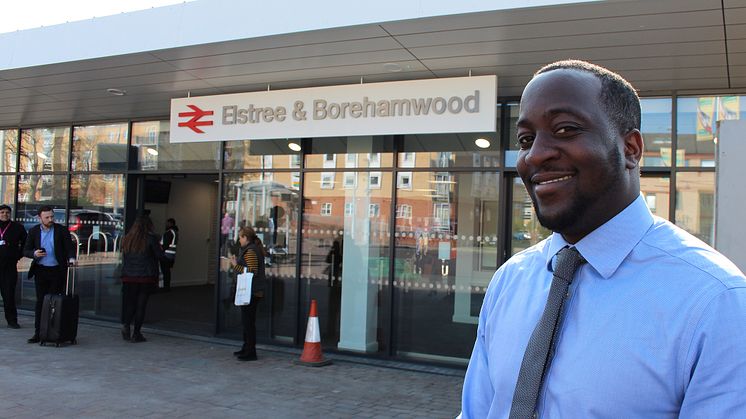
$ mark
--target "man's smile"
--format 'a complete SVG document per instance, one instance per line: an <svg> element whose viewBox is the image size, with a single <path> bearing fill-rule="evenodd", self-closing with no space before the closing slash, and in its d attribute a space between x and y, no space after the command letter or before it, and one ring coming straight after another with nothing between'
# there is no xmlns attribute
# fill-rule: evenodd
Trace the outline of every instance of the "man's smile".
<svg viewBox="0 0 746 419"><path fill-rule="evenodd" d="M563 181L571 179L574 176L570 175L565 176L553 179L542 181L535 182L539 185L544 185Z"/></svg>

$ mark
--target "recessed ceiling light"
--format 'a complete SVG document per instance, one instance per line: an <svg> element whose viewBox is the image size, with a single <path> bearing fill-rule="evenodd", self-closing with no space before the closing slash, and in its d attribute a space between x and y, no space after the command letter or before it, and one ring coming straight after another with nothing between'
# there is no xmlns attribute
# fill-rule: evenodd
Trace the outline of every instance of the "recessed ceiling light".
<svg viewBox="0 0 746 419"><path fill-rule="evenodd" d="M127 94L128 93L124 90L115 88L108 88L107 90L107 94L108 93L115 96L123 96Z"/></svg>
<svg viewBox="0 0 746 419"><path fill-rule="evenodd" d="M402 71L402 67L399 64L395 63L386 63L382 65L384 69L390 72L398 72Z"/></svg>
<svg viewBox="0 0 746 419"><path fill-rule="evenodd" d="M475 140L475 145L480 148L484 148L483 149L490 147L491 143L486 139L483 138L479 138Z"/></svg>
<svg viewBox="0 0 746 419"><path fill-rule="evenodd" d="M297 152L301 151L301 147L298 143L294 142L289 142L288 144L288 148L293 151Z"/></svg>

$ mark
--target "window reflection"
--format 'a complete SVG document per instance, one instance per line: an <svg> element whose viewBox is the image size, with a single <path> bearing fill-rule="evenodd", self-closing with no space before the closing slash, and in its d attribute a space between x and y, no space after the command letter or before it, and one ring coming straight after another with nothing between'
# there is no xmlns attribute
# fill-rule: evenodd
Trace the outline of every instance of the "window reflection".
<svg viewBox="0 0 746 419"><path fill-rule="evenodd" d="M12 129L7 130L0 130L0 152L2 152L2 160L0 160L0 172L15 172L16 168L18 152L18 130Z"/></svg>
<svg viewBox="0 0 746 419"><path fill-rule="evenodd" d="M354 137L340 137L314 138L310 140L310 154L306 155L306 167L311 168L336 169L391 167L393 163L393 136L358 136Z"/></svg>
<svg viewBox="0 0 746 419"><path fill-rule="evenodd" d="M70 131L69 127L58 127L56 128L42 128L22 130L21 137L21 145L20 170L24 172L39 172L66 171L68 167L69 135Z"/></svg>
<svg viewBox="0 0 746 419"><path fill-rule="evenodd" d="M714 206L715 172L686 172L677 174L676 181L676 197L675 224L712 246L714 245Z"/></svg>
<svg viewBox="0 0 746 419"><path fill-rule="evenodd" d="M507 103L509 119L508 124L509 133L507 139L507 147L505 159L505 165L508 167L515 167L517 160L520 148L517 141L517 130L516 125L519 114L519 103Z"/></svg>
<svg viewBox="0 0 746 419"><path fill-rule="evenodd" d="M73 175L71 179L70 194L70 210L68 216L68 228L74 240L78 245L78 260L79 264L76 281L76 288L81 299L80 311L102 316L115 317L120 314L121 294L121 285L118 278L114 278L114 269L120 258L121 242L124 232L124 200L125 194L124 175L118 174L97 175Z"/></svg>
<svg viewBox="0 0 746 419"><path fill-rule="evenodd" d="M669 219L670 193L670 179L667 177L641 177L640 182L641 192L650 211L655 215L665 219Z"/></svg>
<svg viewBox="0 0 746 419"><path fill-rule="evenodd" d="M114 124L73 127L73 150L72 171L101 171L122 170L126 169L128 124Z"/></svg>
<svg viewBox="0 0 746 419"><path fill-rule="evenodd" d="M225 142L224 156L226 169L259 169L266 170L277 169L300 168L300 139L283 139L281 140L255 140L229 141Z"/></svg>
<svg viewBox="0 0 746 419"><path fill-rule="evenodd" d="M193 169L218 170L220 162L220 142L190 143L170 143L170 130L169 121L150 121L132 123L132 145L137 151L135 161L131 162L130 167L141 170L149 171L154 170L188 170Z"/></svg>
<svg viewBox="0 0 746 419"><path fill-rule="evenodd" d="M15 185L16 181L16 175L2 175L0 178L0 204L4 204L8 205L12 207L14 206L16 187ZM12 219L17 219L18 215L17 213L11 213Z"/></svg>
<svg viewBox="0 0 746 419"><path fill-rule="evenodd" d="M662 166L669 167L671 164L671 112L672 102L670 98L645 98L641 100L641 130L644 140L644 153L640 164L647 167L656 166Z"/></svg>
<svg viewBox="0 0 746 419"><path fill-rule="evenodd" d="M742 96L704 96L698 97L679 98L677 102L677 142L678 149L676 159L677 166L692 167L715 167L715 151L717 122L722 120L741 119L746 115L741 107Z"/></svg>
<svg viewBox="0 0 746 419"><path fill-rule="evenodd" d="M424 168L475 167L500 167L500 150L499 137L496 132L485 133L433 134L422 134L404 135L403 152L399 153L399 167L407 168L412 167Z"/></svg>
<svg viewBox="0 0 746 419"><path fill-rule="evenodd" d="M499 176L493 172L458 173L448 172L414 172L410 188L397 190L396 214L394 286L397 292L397 332L398 352L403 355L433 356L461 358L468 358L480 306L489 281L497 268L498 197Z"/></svg>
<svg viewBox="0 0 746 419"><path fill-rule="evenodd" d="M530 197L522 181L519 177L514 177L512 183L512 207L511 230L511 255L519 252L533 245L538 243L551 235L551 231L541 226L537 217Z"/></svg>

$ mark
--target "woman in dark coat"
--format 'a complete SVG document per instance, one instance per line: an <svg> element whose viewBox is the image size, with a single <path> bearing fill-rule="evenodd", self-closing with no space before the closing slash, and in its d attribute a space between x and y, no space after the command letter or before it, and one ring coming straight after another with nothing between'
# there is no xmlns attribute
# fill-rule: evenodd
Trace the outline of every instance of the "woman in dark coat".
<svg viewBox="0 0 746 419"><path fill-rule="evenodd" d="M122 285L122 338L134 343L147 341L140 331L144 320L147 303L150 295L157 286L159 269L159 261L165 260L165 255L159 243L159 238L155 235L153 223L147 215L138 216L128 233L124 237L122 247L123 261L121 273ZM131 334L130 327L134 320L134 330Z"/></svg>
<svg viewBox="0 0 746 419"><path fill-rule="evenodd" d="M257 359L256 348L256 312L259 301L264 295L265 272L264 265L265 252L263 244L251 227L244 227L238 232L239 246L238 255L230 257L235 273L242 273L245 268L254 275L252 281L252 296L250 305L241 306L241 315L243 330L243 344L242 349L233 353L242 361L253 361Z"/></svg>

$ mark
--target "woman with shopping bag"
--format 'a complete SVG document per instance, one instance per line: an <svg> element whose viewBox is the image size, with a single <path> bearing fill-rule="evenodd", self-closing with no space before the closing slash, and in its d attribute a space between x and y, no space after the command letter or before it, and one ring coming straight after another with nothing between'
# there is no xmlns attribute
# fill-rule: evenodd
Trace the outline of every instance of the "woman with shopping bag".
<svg viewBox="0 0 746 419"><path fill-rule="evenodd" d="M248 305L240 305L243 331L243 344L242 349L233 353L242 361L253 361L257 359L256 348L256 317L257 305L264 295L265 273L264 264L265 251L262 242L251 227L243 227L239 232L238 238L239 244L238 254L230 256L234 272L238 275L242 275L245 271L254 275L243 277L241 283L236 287L238 292L240 286L247 283L250 278L251 286L248 299L236 298L236 304L244 304L246 300L250 300Z"/></svg>

